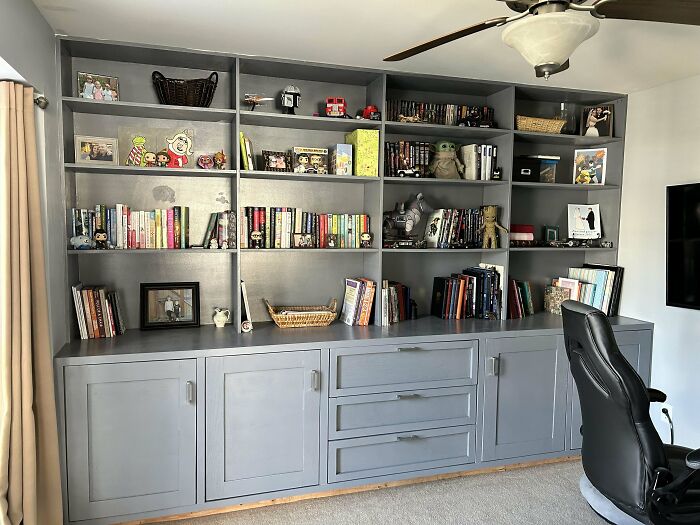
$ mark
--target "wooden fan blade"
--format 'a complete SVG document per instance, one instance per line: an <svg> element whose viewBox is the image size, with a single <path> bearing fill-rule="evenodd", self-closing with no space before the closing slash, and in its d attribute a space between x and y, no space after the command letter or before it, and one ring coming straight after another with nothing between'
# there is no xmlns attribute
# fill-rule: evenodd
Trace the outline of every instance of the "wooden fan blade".
<svg viewBox="0 0 700 525"><path fill-rule="evenodd" d="M598 6L598 12L608 18L660 22L691 25L700 25L700 0L618 0Z"/></svg>
<svg viewBox="0 0 700 525"><path fill-rule="evenodd" d="M426 42L388 57L383 61L399 61L458 39L498 25L506 21L508 17L501 17L493 19L487 20L460 30Z"/></svg>

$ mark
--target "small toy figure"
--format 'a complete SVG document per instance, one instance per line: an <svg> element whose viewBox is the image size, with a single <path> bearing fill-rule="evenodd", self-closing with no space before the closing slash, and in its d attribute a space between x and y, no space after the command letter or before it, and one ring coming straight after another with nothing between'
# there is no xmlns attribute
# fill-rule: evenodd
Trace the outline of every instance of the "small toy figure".
<svg viewBox="0 0 700 525"><path fill-rule="evenodd" d="M271 97L265 97L264 95L254 94L244 94L244 103L251 106L251 111L254 111L258 105L264 105L264 102L268 101L272 101L274 99Z"/></svg>
<svg viewBox="0 0 700 525"><path fill-rule="evenodd" d="M166 149L159 151L156 155L156 166L159 167L166 167L168 163L170 160L170 155Z"/></svg>
<svg viewBox="0 0 700 525"><path fill-rule="evenodd" d="M143 162L145 167L155 167L156 165L156 153L152 152L146 152L143 157Z"/></svg>
<svg viewBox="0 0 700 525"><path fill-rule="evenodd" d="M214 162L211 156L207 154L203 154L198 157L197 164L200 168L205 169L210 169L214 166Z"/></svg>
<svg viewBox="0 0 700 525"><path fill-rule="evenodd" d="M136 136L132 138L132 147L129 153L125 162L126 166L144 166L144 161L143 159L144 155L147 151L145 147L146 139L142 136Z"/></svg>
<svg viewBox="0 0 700 525"><path fill-rule="evenodd" d="M309 159L312 168L314 173L319 174L326 174L326 168L325 164L321 155L312 154Z"/></svg>
<svg viewBox="0 0 700 525"><path fill-rule="evenodd" d="M92 245L90 238L86 235L80 235L72 237L71 236L70 243L74 250L84 250L91 249Z"/></svg>
<svg viewBox="0 0 700 525"><path fill-rule="evenodd" d="M209 245L209 249L218 249L218 241L216 238L212 238L210 241Z"/></svg>
<svg viewBox="0 0 700 525"><path fill-rule="evenodd" d="M433 210L425 200L422 193L418 193L415 197L409 198L406 202L396 203L395 209L389 212L384 212L383 225L384 238L398 239L415 238L420 237L425 228L419 228L423 214L432 212Z"/></svg>
<svg viewBox="0 0 700 525"><path fill-rule="evenodd" d="M301 94L299 88L293 85L289 85L284 88L281 94L281 100L282 106L286 109L286 113L291 115L295 115L295 108L298 108L299 106Z"/></svg>
<svg viewBox="0 0 700 525"><path fill-rule="evenodd" d="M373 234L370 232L362 232L360 235L360 247L363 248L370 248L372 247L373 239Z"/></svg>
<svg viewBox="0 0 700 525"><path fill-rule="evenodd" d="M439 179L460 179L464 172L464 166L457 157L456 147L454 143L444 140L442 140L430 146L433 153L433 157L428 167L428 172Z"/></svg>
<svg viewBox="0 0 700 525"><path fill-rule="evenodd" d="M309 164L309 159L308 155L304 154L300 154L297 158L297 165L294 169L294 172L301 173L307 173L311 171Z"/></svg>
<svg viewBox="0 0 700 525"><path fill-rule="evenodd" d="M342 97L327 97L326 100L326 107L325 112L327 117L351 118L347 113L347 105L345 99Z"/></svg>
<svg viewBox="0 0 700 525"><path fill-rule="evenodd" d="M498 236L496 231L497 229L507 234L508 230L497 223L498 206L493 205L483 206L483 217L484 223L480 229L483 234L482 248L487 249L494 249L498 248Z"/></svg>
<svg viewBox="0 0 700 525"><path fill-rule="evenodd" d="M104 249L109 249L108 239L106 231L103 229L99 228L94 231L94 245L95 249L106 250Z"/></svg>
<svg viewBox="0 0 700 525"><path fill-rule="evenodd" d="M378 109L376 105L367 105L362 111L361 119L370 120L381 120L381 114Z"/></svg>
<svg viewBox="0 0 700 525"><path fill-rule="evenodd" d="M193 154L192 147L192 140L186 130L185 131L178 133L170 139L166 139L168 146L167 148L170 154L170 160L166 166L170 168L183 168L189 161L188 156Z"/></svg>
<svg viewBox="0 0 700 525"><path fill-rule="evenodd" d="M213 160L215 169L224 170L226 165L227 158L223 150L221 150L214 154Z"/></svg>
<svg viewBox="0 0 700 525"><path fill-rule="evenodd" d="M400 113L399 118L399 122L406 123L416 123L421 122L421 119L419 115L410 116L406 116Z"/></svg>

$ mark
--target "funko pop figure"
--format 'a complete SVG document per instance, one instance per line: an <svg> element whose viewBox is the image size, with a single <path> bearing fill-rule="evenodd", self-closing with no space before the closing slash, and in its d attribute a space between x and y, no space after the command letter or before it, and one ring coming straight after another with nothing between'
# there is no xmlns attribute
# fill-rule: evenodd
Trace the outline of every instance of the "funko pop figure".
<svg viewBox="0 0 700 525"><path fill-rule="evenodd" d="M166 149L159 151L156 155L156 166L159 167L166 167L169 162L170 162L170 155Z"/></svg>
<svg viewBox="0 0 700 525"><path fill-rule="evenodd" d="M156 153L152 152L146 152L143 156L143 162L145 167L155 167L156 165Z"/></svg>
<svg viewBox="0 0 700 525"><path fill-rule="evenodd" d="M106 231L101 228L97 228L99 229L95 229L93 238L94 244L95 249L109 249L108 238Z"/></svg>

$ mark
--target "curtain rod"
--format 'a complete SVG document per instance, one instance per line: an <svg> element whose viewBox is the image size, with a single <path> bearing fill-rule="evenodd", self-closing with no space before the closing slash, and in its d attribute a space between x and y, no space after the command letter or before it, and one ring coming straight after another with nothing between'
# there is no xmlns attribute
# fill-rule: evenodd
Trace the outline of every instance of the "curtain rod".
<svg viewBox="0 0 700 525"><path fill-rule="evenodd" d="M27 87L31 87L35 92L35 96L33 100L38 107L43 110L47 108L49 104L49 102L47 98L40 94L37 94L37 91L35 87L25 81L23 81L16 79L0 79L0 81L7 81L23 85Z"/></svg>

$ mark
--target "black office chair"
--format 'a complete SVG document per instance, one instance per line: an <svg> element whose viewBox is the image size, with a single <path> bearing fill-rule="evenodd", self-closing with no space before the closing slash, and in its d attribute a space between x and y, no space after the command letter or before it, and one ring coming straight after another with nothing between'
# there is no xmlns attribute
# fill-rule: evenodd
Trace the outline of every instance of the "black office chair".
<svg viewBox="0 0 700 525"><path fill-rule="evenodd" d="M581 491L591 507L605 520L618 525L653 524L657 525L700 524L700 449L693 451L683 447L663 444L651 421L649 413L650 402L664 402L667 396L658 390L646 388L638 374L622 355L617 345L608 319L603 312L575 301L567 301L562 304L563 325L567 355L580 397L583 426L582 462L585 473L581 480Z"/></svg>

